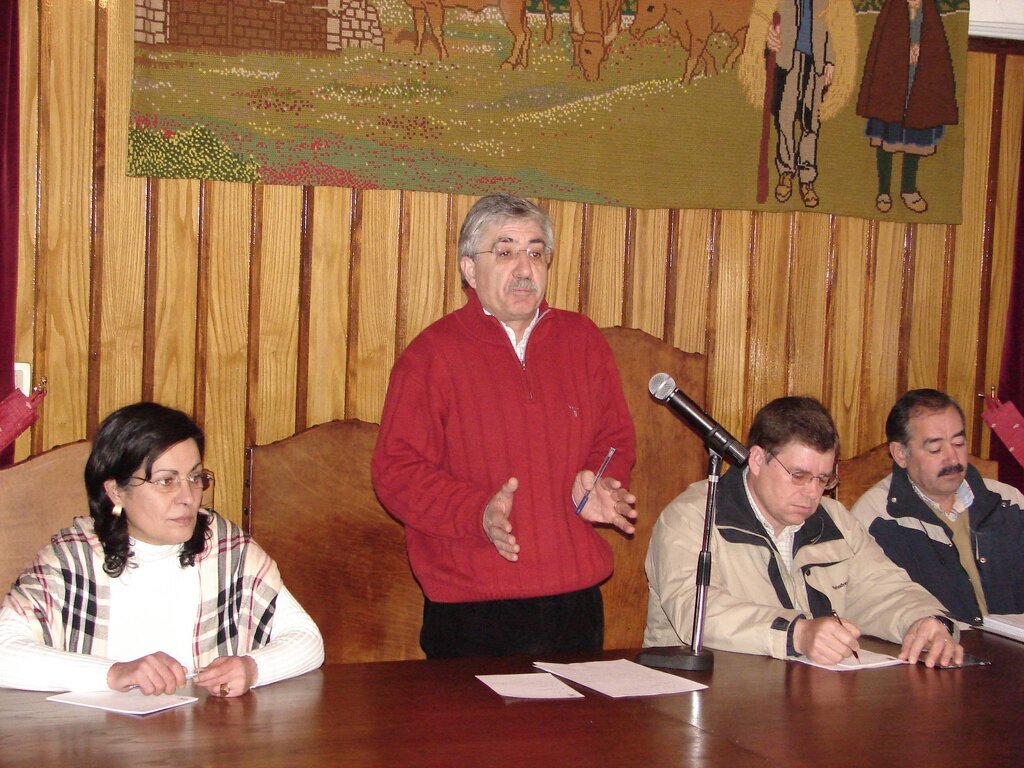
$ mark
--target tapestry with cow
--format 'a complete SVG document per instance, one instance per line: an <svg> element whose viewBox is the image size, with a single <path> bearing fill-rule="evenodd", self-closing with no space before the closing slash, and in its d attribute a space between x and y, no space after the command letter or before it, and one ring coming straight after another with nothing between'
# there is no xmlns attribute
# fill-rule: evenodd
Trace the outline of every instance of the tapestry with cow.
<svg viewBox="0 0 1024 768"><path fill-rule="evenodd" d="M960 222L968 13L967 0L287 0L135 0L135 48L128 163L130 175L446 192L476 195L499 192L640 208L710 208L776 211L803 210L901 221Z"/></svg>

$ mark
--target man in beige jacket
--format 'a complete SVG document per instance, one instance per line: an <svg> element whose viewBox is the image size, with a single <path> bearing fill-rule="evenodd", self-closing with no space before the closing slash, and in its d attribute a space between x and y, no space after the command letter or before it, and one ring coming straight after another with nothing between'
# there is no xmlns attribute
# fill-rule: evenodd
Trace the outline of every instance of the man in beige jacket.
<svg viewBox="0 0 1024 768"><path fill-rule="evenodd" d="M937 600L888 559L864 528L836 501L822 497L825 490L835 487L839 438L830 414L818 401L804 397L785 397L772 401L756 415L749 434L750 454L746 468L731 468L719 481L704 641L711 648L784 658L803 655L815 663L836 664L858 651L861 632L901 644L900 657L914 664L920 657L927 666L960 664L964 653L953 637L957 629ZM644 646L666 646L689 642L696 590L695 571L702 538L707 480L693 485L666 507L654 528L646 562L650 591Z"/></svg>

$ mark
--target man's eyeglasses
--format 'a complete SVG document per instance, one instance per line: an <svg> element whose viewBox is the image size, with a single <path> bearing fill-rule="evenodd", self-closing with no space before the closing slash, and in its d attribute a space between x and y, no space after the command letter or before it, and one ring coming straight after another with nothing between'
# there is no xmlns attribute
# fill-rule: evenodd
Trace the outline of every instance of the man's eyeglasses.
<svg viewBox="0 0 1024 768"><path fill-rule="evenodd" d="M158 491L164 493L175 493L180 487L182 482L187 482L191 489L195 491L205 491L211 486L214 480L214 474L207 469L182 476L175 474L164 475L150 479L136 476L130 477L126 484L134 487L146 483L151 485Z"/></svg>
<svg viewBox="0 0 1024 768"><path fill-rule="evenodd" d="M839 484L839 478L838 474L834 473L826 475L815 475L804 470L790 471L783 463L776 454L768 452L769 457L775 458L778 463L789 475L794 485L799 486L806 486L813 478L824 491L833 489Z"/></svg>
<svg viewBox="0 0 1024 768"><path fill-rule="evenodd" d="M515 249L504 247L497 247L491 250L478 252L473 255L479 255L487 253L493 254L497 263L510 262L521 253L525 252L529 260L532 262L545 265L549 264L552 255L543 249L534 247L522 249Z"/></svg>

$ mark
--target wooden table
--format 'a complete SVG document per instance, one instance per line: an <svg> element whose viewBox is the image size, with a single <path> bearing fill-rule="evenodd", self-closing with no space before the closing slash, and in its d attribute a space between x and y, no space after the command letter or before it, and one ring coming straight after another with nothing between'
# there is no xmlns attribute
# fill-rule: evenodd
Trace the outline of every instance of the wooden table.
<svg viewBox="0 0 1024 768"><path fill-rule="evenodd" d="M615 700L584 689L585 699L553 701L504 700L474 678L475 674L531 671L529 659L517 658L331 665L303 677L256 690L245 697L223 700L200 693L195 704L139 718L46 702L44 693L0 690L0 765L5 766L250 766L524 766L752 766L914 766L999 767L1024 765L1024 644L970 631L963 641L970 651L993 661L993 666L950 671L905 666L836 674L797 663L717 651L713 672L686 675L711 687L697 693ZM866 647L892 651L894 647L868 640ZM633 657L630 652L605 654L605 658Z"/></svg>

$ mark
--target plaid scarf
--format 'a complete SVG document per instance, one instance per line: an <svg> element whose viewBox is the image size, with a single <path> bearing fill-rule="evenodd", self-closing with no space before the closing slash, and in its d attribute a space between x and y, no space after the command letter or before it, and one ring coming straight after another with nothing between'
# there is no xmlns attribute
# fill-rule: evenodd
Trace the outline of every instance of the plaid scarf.
<svg viewBox="0 0 1024 768"><path fill-rule="evenodd" d="M64 651L103 656L106 650L109 615L110 576L103 571L104 554L90 517L76 517L71 526L58 532L29 568L20 575L4 603L20 615L33 618L38 642ZM210 538L196 559L202 596L193 638L193 655L197 669L220 656L244 654L269 643L277 594L283 584L276 563L235 524L211 512Z"/></svg>

